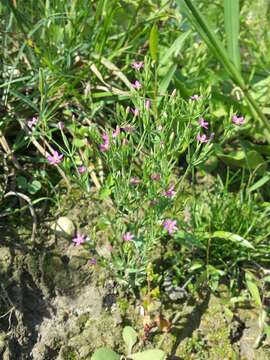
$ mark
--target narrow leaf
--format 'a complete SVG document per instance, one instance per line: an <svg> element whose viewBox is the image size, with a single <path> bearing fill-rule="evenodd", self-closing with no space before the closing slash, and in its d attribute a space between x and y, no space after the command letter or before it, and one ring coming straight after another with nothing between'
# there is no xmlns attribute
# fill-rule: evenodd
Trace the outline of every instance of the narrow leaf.
<svg viewBox="0 0 270 360"><path fill-rule="evenodd" d="M246 272L245 277L247 286L250 293L253 299L257 306L262 307L262 304L260 295L259 290L257 286L254 278L250 273Z"/></svg>
<svg viewBox="0 0 270 360"><path fill-rule="evenodd" d="M254 249L253 245L248 241L239 235L224 231L217 231L213 233L213 237L232 241L233 242L237 243L242 246L250 249Z"/></svg>
<svg viewBox="0 0 270 360"><path fill-rule="evenodd" d="M270 174L268 174L266 175L259 180L248 189L249 194L250 193L260 188L267 183L270 179Z"/></svg>
<svg viewBox="0 0 270 360"><path fill-rule="evenodd" d="M161 81L160 85L159 86L159 93L160 95L164 95L167 90L172 79L177 68L177 65L172 65L167 72Z"/></svg>
<svg viewBox="0 0 270 360"><path fill-rule="evenodd" d="M150 52L152 59L156 62L158 58L158 29L156 24L154 24L150 32L150 37L149 42L150 48Z"/></svg>
<svg viewBox="0 0 270 360"><path fill-rule="evenodd" d="M177 56L181 50L183 45L184 45L185 41L191 33L191 31L187 31L180 35L173 43L170 48L167 49L164 55L160 61L160 65L166 65L170 59L174 56Z"/></svg>
<svg viewBox="0 0 270 360"><path fill-rule="evenodd" d="M229 57L236 67L240 70L240 61L239 38L239 24L240 20L239 4L239 0L224 0L224 16L225 28L227 44L227 49Z"/></svg>

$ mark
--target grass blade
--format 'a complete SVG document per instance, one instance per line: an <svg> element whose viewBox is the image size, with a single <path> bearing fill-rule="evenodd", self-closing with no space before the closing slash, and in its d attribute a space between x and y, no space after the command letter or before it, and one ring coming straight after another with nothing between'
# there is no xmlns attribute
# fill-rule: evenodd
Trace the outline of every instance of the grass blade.
<svg viewBox="0 0 270 360"><path fill-rule="evenodd" d="M150 46L150 53L153 61L157 62L158 56L158 29L156 24L154 24L150 32L149 44Z"/></svg>
<svg viewBox="0 0 270 360"><path fill-rule="evenodd" d="M227 49L230 60L232 61L239 71L241 69L240 64L239 36L239 25L240 19L239 4L239 0L224 0L224 19L226 36L227 44Z"/></svg>

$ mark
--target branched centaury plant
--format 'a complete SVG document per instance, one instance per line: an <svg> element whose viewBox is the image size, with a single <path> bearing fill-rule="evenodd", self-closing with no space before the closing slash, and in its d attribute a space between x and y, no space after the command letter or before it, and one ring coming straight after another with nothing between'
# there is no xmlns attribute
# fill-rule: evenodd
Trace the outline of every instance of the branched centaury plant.
<svg viewBox="0 0 270 360"><path fill-rule="evenodd" d="M263 113L258 104L252 96L241 74L239 66L237 52L232 56L232 50L229 45L227 52L220 39L215 34L215 33L207 21L193 1L189 0L177 0L180 10L184 11L190 21L201 36L215 56L222 64L230 77L235 84L240 87L243 93L253 115L259 122L263 129L263 133L269 144L270 142L270 123ZM239 22L239 7L235 6L234 10L238 9L238 13L233 11L226 11L227 25L229 17L231 18L231 22L236 22L231 17L237 16ZM235 51L236 47L235 42L235 37L238 35L235 27L235 34L230 42ZM229 8L229 1L225 1L226 8ZM240 0L232 0L237 4Z"/></svg>

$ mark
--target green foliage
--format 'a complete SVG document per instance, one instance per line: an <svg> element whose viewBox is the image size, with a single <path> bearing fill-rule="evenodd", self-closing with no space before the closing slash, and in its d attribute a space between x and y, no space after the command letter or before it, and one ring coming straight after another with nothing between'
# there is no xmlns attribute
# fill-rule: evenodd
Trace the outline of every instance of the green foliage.
<svg viewBox="0 0 270 360"><path fill-rule="evenodd" d="M137 341L137 334L135 330L131 327L130 326L126 326L123 330L123 339L127 347L127 353L130 354L131 354L132 349L135 344Z"/></svg>
<svg viewBox="0 0 270 360"><path fill-rule="evenodd" d="M166 358L166 356L163 351L159 350L148 350L143 352L130 355L129 358L133 360L152 360L150 359L165 360Z"/></svg>
<svg viewBox="0 0 270 360"><path fill-rule="evenodd" d="M91 360L120 360L120 356L110 349L105 347L97 350L95 352L91 358Z"/></svg>
<svg viewBox="0 0 270 360"><path fill-rule="evenodd" d="M145 351L132 354L131 353L133 347L137 341L137 334L133 328L128 326L123 329L123 339L127 347L127 359L140 360L150 360L154 359L159 360L165 360L166 356L164 352L160 350L155 349L151 350L147 350ZM91 360L113 360L120 359L120 355L118 355L110 349L106 348L102 348L97 350L96 350L94 354L91 358Z"/></svg>

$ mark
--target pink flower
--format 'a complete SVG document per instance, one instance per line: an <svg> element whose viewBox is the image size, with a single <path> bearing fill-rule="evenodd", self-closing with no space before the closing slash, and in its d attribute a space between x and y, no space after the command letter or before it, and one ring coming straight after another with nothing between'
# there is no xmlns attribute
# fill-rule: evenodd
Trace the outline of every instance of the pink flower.
<svg viewBox="0 0 270 360"><path fill-rule="evenodd" d="M201 99L201 96L200 96L196 94L195 94L191 96L190 99L195 100L195 101Z"/></svg>
<svg viewBox="0 0 270 360"><path fill-rule="evenodd" d="M132 84L133 88L137 90L140 90L142 87L141 83L137 80L133 83Z"/></svg>
<svg viewBox="0 0 270 360"><path fill-rule="evenodd" d="M102 136L103 141L104 141L103 143L99 145L101 151L104 152L108 151L110 147L110 142L109 135L106 133L105 132Z"/></svg>
<svg viewBox="0 0 270 360"><path fill-rule="evenodd" d="M161 175L158 173L155 173L151 174L150 178L151 176L151 180L158 181L161 179Z"/></svg>
<svg viewBox="0 0 270 360"><path fill-rule="evenodd" d="M72 239L74 240L72 240L76 246L79 246L83 244L83 242L84 244L86 240L86 236L79 233L77 233L75 238Z"/></svg>
<svg viewBox="0 0 270 360"><path fill-rule="evenodd" d="M100 147L99 145L101 152L105 152L109 150L110 146L110 144L108 143L102 143L104 144L100 144Z"/></svg>
<svg viewBox="0 0 270 360"><path fill-rule="evenodd" d="M133 69L136 69L134 70L138 71L142 68L143 68L144 65L143 62L139 61L141 62L135 62L137 61L133 62L133 64L131 65Z"/></svg>
<svg viewBox="0 0 270 360"><path fill-rule="evenodd" d="M97 260L94 258L90 258L92 259L88 259L90 260L88 261L91 266L93 266L97 265Z"/></svg>
<svg viewBox="0 0 270 360"><path fill-rule="evenodd" d="M148 98L145 102L145 108L146 110L150 110L151 104L151 103L149 99Z"/></svg>
<svg viewBox="0 0 270 360"><path fill-rule="evenodd" d="M134 236L134 235L129 232L125 233L123 236L123 240L128 242L133 240Z"/></svg>
<svg viewBox="0 0 270 360"><path fill-rule="evenodd" d="M134 109L132 108L130 109L133 114L135 117L139 115L139 109L137 108Z"/></svg>
<svg viewBox="0 0 270 360"><path fill-rule="evenodd" d="M203 135L199 134L197 136L197 141L203 143L207 143L209 142L209 138L208 140L206 134L201 134Z"/></svg>
<svg viewBox="0 0 270 360"><path fill-rule="evenodd" d="M64 128L64 123L61 121L57 123L57 128L61 130L65 129Z"/></svg>
<svg viewBox="0 0 270 360"><path fill-rule="evenodd" d="M166 229L171 236L176 230L177 232L178 228L176 224L177 224L176 220L166 219L165 221L164 219L163 225L164 229Z"/></svg>
<svg viewBox="0 0 270 360"><path fill-rule="evenodd" d="M53 150L53 155L49 155L48 154L47 159L50 164L51 165L55 165L59 164L62 160L63 156L63 154L60 155L56 150Z"/></svg>
<svg viewBox="0 0 270 360"><path fill-rule="evenodd" d="M141 180L137 177L131 177L130 182L131 185L136 185L140 184Z"/></svg>
<svg viewBox="0 0 270 360"><path fill-rule="evenodd" d="M198 122L201 127L207 129L208 129L208 124L209 126L208 122L207 122L202 118L200 118Z"/></svg>
<svg viewBox="0 0 270 360"><path fill-rule="evenodd" d="M86 167L82 165L83 166L79 166L78 168L78 172L81 174L85 172L86 172Z"/></svg>
<svg viewBox="0 0 270 360"><path fill-rule="evenodd" d="M174 190L174 184L170 184L169 188L167 189L169 190L164 191L163 194L165 197L172 198L176 193Z"/></svg>
<svg viewBox="0 0 270 360"><path fill-rule="evenodd" d="M109 143L109 135L107 133L103 133L102 138L104 142L105 143Z"/></svg>
<svg viewBox="0 0 270 360"><path fill-rule="evenodd" d="M120 128L117 126L115 131L112 132L112 138L116 138L120 133Z"/></svg>
<svg viewBox="0 0 270 360"><path fill-rule="evenodd" d="M232 122L236 125L240 126L240 125L244 124L245 120L246 119L242 116L243 117L237 117L237 115L233 115L232 118Z"/></svg>
<svg viewBox="0 0 270 360"><path fill-rule="evenodd" d="M34 117L30 120L28 121L27 122L28 127L32 129L34 127L35 127L38 122L38 118Z"/></svg>

